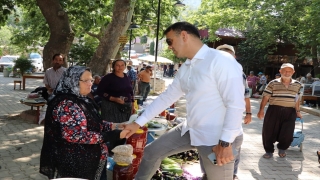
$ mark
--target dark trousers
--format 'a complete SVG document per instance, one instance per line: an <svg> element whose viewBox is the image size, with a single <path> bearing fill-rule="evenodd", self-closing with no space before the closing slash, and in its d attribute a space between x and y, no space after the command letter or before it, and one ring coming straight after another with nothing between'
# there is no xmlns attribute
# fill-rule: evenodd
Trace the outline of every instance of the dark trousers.
<svg viewBox="0 0 320 180"><path fill-rule="evenodd" d="M173 74L174 70L173 69L169 69L169 77L173 77Z"/></svg>
<svg viewBox="0 0 320 180"><path fill-rule="evenodd" d="M145 101L150 91L150 84L146 82L142 82L141 80L140 85L140 96L144 97L143 98L143 101Z"/></svg>
<svg viewBox="0 0 320 180"><path fill-rule="evenodd" d="M264 149L265 149L265 152L272 153L274 152L274 144L276 141L278 142L277 147L279 149L286 150L290 145L293 139L293 134L295 126L296 112L295 108L278 106L274 105L269 105L269 106L265 115L263 126L262 136Z"/></svg>
<svg viewBox="0 0 320 180"><path fill-rule="evenodd" d="M164 78L167 74L167 69L164 69L163 72L163 76Z"/></svg>

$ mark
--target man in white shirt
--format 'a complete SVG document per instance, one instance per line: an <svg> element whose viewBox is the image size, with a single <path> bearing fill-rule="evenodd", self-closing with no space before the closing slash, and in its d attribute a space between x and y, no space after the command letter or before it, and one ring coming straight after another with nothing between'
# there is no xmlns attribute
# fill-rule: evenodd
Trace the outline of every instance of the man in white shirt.
<svg viewBox="0 0 320 180"><path fill-rule="evenodd" d="M145 180L150 179L161 163L161 160L170 155L196 148L203 161L203 164L209 180L229 180L233 178L233 156L231 144L241 131L242 115L245 108L242 70L241 66L229 54L210 48L202 43L199 33L196 27L186 22L177 22L166 29L164 33L166 36L166 41L169 47L178 58L188 58L185 63L181 66L173 82L164 92L147 107L142 115L133 123L126 125L125 129L132 131L127 136L131 136L138 129L150 120L179 99L184 94L187 101L186 107L187 113L187 120L169 131L151 143L145 148L143 157L138 172L135 177L135 180ZM207 156L213 152L215 153L217 165L213 164Z"/></svg>

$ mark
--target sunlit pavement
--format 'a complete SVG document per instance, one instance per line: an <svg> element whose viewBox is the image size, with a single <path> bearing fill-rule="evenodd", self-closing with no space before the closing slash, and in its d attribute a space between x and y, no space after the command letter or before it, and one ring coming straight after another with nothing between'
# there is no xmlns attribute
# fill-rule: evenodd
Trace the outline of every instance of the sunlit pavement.
<svg viewBox="0 0 320 180"><path fill-rule="evenodd" d="M39 173L39 159L42 143L43 131L43 127L23 120L18 115L23 111L31 108L21 104L18 101L37 87L43 85L41 80L27 79L26 90L13 90L13 80L19 78L4 78L2 73L0 73L0 180L9 180L13 179L20 180L31 179L29 180L47 179ZM262 121L257 119L256 114L259 107L259 99L251 99L253 116L253 120L251 124L247 125L243 125L244 131L244 140L241 152L241 160L239 168L238 176L240 180L249 180L253 179L264 180L268 179L305 180L320 180L320 168L315 151L320 150L320 132L319 117L306 113L303 114L305 120L304 127L305 140L303 144L303 152L300 152L298 147L290 147L287 151L287 158L279 158L276 151L272 159L265 159L261 157L264 153L261 136ZM177 111L180 117L185 117L185 100L182 98L177 104ZM196 173L200 172L199 164L195 164L187 168ZM172 82L173 78L164 78L167 85Z"/></svg>

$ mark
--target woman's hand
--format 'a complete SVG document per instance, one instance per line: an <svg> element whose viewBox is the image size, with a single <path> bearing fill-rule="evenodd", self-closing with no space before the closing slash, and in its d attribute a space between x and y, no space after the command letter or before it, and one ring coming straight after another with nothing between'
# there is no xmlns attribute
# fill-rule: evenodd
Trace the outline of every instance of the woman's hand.
<svg viewBox="0 0 320 180"><path fill-rule="evenodd" d="M124 123L113 123L112 126L112 130L123 130L125 128L126 124Z"/></svg>
<svg viewBox="0 0 320 180"><path fill-rule="evenodd" d="M135 108L134 107L134 103L132 103L132 107L131 114L135 114L136 112Z"/></svg>
<svg viewBox="0 0 320 180"><path fill-rule="evenodd" d="M124 100L119 97L115 97L111 96L110 98L110 102L111 101L115 102L119 104L124 104L125 103Z"/></svg>

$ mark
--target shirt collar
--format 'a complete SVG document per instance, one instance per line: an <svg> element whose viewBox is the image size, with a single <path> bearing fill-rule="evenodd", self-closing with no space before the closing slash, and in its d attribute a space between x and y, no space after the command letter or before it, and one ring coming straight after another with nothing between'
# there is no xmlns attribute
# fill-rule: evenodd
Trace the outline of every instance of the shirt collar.
<svg viewBox="0 0 320 180"><path fill-rule="evenodd" d="M277 79L274 80L281 83L282 83L281 78L277 78ZM291 80L290 84L292 84L293 83L297 81L291 78Z"/></svg>
<svg viewBox="0 0 320 180"><path fill-rule="evenodd" d="M189 59L186 60L185 64L188 65L189 65L193 62L195 61L191 61L197 59L197 60L201 60L205 59L205 57L207 50L211 49L206 45L204 43L203 45L193 58L191 60Z"/></svg>

